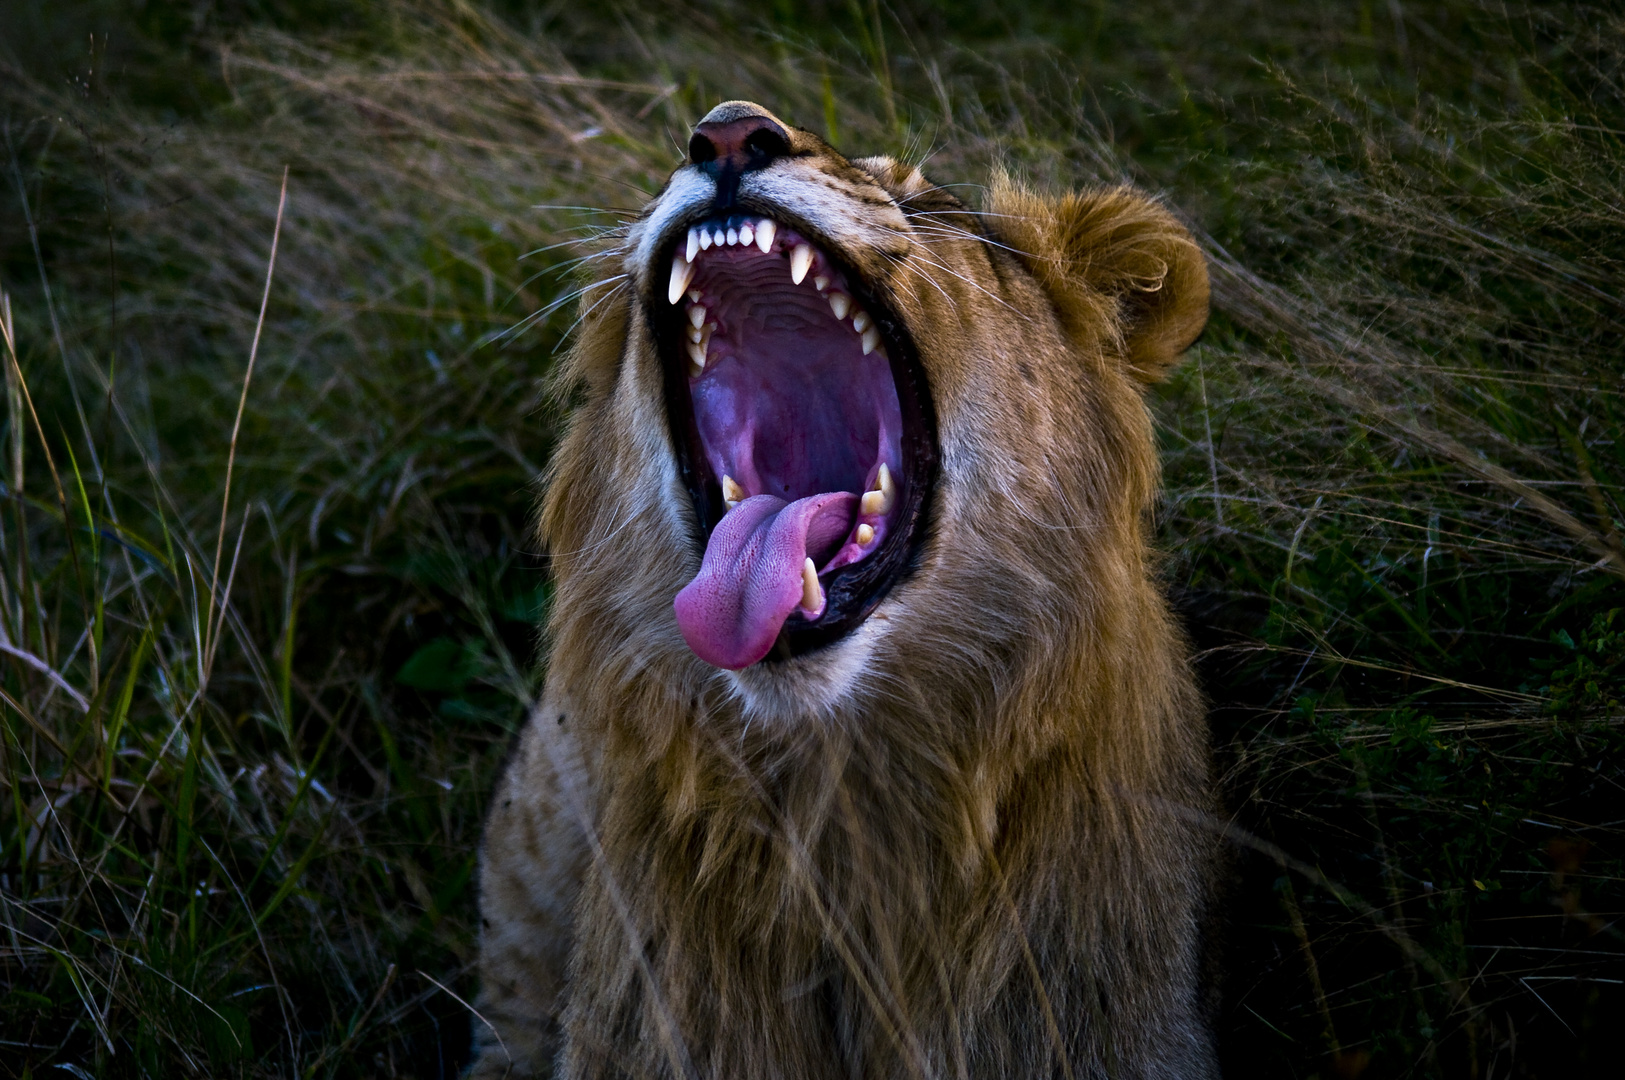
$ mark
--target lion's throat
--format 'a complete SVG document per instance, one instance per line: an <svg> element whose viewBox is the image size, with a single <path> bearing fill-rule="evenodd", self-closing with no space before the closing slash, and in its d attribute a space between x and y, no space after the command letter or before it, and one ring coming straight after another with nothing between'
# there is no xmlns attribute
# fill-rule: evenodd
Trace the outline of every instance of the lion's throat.
<svg viewBox="0 0 1625 1080"><path fill-rule="evenodd" d="M770 651L786 619L799 608L811 618L820 614L824 602L815 577L809 582L805 567L810 558L816 567L826 565L851 530L859 508L859 495L848 492L827 492L790 502L768 495L751 496L726 514L711 534L698 575L677 595L674 606L679 627L690 648L703 660L721 668L740 670L762 659Z"/></svg>

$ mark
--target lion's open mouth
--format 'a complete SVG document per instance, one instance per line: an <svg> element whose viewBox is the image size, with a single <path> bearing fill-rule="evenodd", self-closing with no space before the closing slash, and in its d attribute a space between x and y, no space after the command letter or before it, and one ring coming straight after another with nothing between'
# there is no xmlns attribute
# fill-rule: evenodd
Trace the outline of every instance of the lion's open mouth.
<svg viewBox="0 0 1625 1080"><path fill-rule="evenodd" d="M924 377L907 334L884 302L803 231L766 217L734 214L701 221L675 238L667 294L656 298L656 327L666 366L665 385L679 462L700 519L704 552L701 570L674 601L679 627L695 654L718 667L740 669L769 657L789 657L834 640L860 623L910 563L937 459Z"/></svg>

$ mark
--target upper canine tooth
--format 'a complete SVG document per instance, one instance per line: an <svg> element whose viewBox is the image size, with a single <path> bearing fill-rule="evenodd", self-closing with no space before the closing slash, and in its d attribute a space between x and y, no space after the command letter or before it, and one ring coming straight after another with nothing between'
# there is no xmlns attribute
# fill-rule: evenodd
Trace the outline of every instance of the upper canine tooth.
<svg viewBox="0 0 1625 1080"><path fill-rule="evenodd" d="M815 288L820 292L824 292L828 287L830 283L830 278L825 275L815 275L814 280Z"/></svg>
<svg viewBox="0 0 1625 1080"><path fill-rule="evenodd" d="M693 262L700 248L700 237L698 229L694 228L690 228L687 233L686 252L686 258L689 262Z"/></svg>
<svg viewBox="0 0 1625 1080"><path fill-rule="evenodd" d="M791 274L793 283L798 285L804 280L813 260L813 250L808 244L799 244L793 250L791 256Z"/></svg>
<svg viewBox="0 0 1625 1080"><path fill-rule="evenodd" d="M849 312L851 304L850 298L845 293L835 292L829 295L828 300L835 317L839 320L844 320Z"/></svg>
<svg viewBox="0 0 1625 1080"><path fill-rule="evenodd" d="M746 223L741 226L738 233L740 244L744 246L750 246L754 240L754 232L750 224Z"/></svg>
<svg viewBox="0 0 1625 1080"><path fill-rule="evenodd" d="M879 335L878 328L872 326L863 332L862 337L862 353L866 356L871 354L875 350L879 343Z"/></svg>
<svg viewBox="0 0 1625 1080"><path fill-rule="evenodd" d="M701 228L698 233L698 244L701 250L706 250L712 246L713 240L709 230ZM692 262L692 256L690 258Z"/></svg>
<svg viewBox="0 0 1625 1080"><path fill-rule="evenodd" d="M726 235L726 241L729 246L736 246L739 240L739 235L736 228L728 227Z"/></svg>
<svg viewBox="0 0 1625 1080"><path fill-rule="evenodd" d="M676 304L686 290L694 272L694 264L687 259L682 252L674 254L668 291L668 299L670 304Z"/></svg>
<svg viewBox="0 0 1625 1080"><path fill-rule="evenodd" d="M822 605L823 595L818 580L815 562L809 557L804 560L802 578L803 592L800 606L809 611L815 611Z"/></svg>
<svg viewBox="0 0 1625 1080"><path fill-rule="evenodd" d="M725 502L730 509L747 498L747 494L741 486L730 476L724 475L721 484Z"/></svg>
<svg viewBox="0 0 1625 1080"><path fill-rule="evenodd" d="M860 310L853 317L852 323L854 331L861 333L868 329L871 323L870 317L868 313Z"/></svg>
<svg viewBox="0 0 1625 1080"><path fill-rule="evenodd" d="M755 242L761 252L768 253L772 247L776 232L776 225L771 219L762 219L758 224L755 231Z"/></svg>
<svg viewBox="0 0 1625 1080"><path fill-rule="evenodd" d="M688 317L689 321L693 327L698 328L702 326L706 319L707 312L705 307L695 304L688 309Z"/></svg>

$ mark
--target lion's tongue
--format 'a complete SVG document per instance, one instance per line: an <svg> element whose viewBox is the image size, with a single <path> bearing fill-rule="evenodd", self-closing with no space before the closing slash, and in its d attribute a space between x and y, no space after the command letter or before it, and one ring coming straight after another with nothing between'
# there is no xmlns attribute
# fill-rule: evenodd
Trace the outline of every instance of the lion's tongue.
<svg viewBox="0 0 1625 1080"><path fill-rule="evenodd" d="M674 605L679 628L688 644L701 659L722 668L741 670L766 656L786 619L802 603L804 561L811 556L818 565L849 532L858 508L859 496L848 492L829 492L789 502L763 494L745 500L725 515L710 536L699 574L677 595Z"/></svg>

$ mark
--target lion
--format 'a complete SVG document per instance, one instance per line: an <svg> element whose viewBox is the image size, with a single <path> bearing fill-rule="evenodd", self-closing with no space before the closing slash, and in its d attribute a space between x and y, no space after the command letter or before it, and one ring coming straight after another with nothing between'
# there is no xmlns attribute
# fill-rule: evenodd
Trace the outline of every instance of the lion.
<svg viewBox="0 0 1625 1080"><path fill-rule="evenodd" d="M686 160L620 238L613 271L583 297L578 336L559 377L576 406L547 474L539 528L554 574L545 687L495 794L483 842L475 1077L1211 1077L1217 1069L1200 963L1213 845L1200 823L1212 807L1205 711L1147 539L1160 475L1144 388L1165 374L1206 325L1209 283L1203 253L1171 212L1126 186L1047 196L996 174L980 212L891 157L848 158L755 103L722 103L695 128Z"/></svg>

